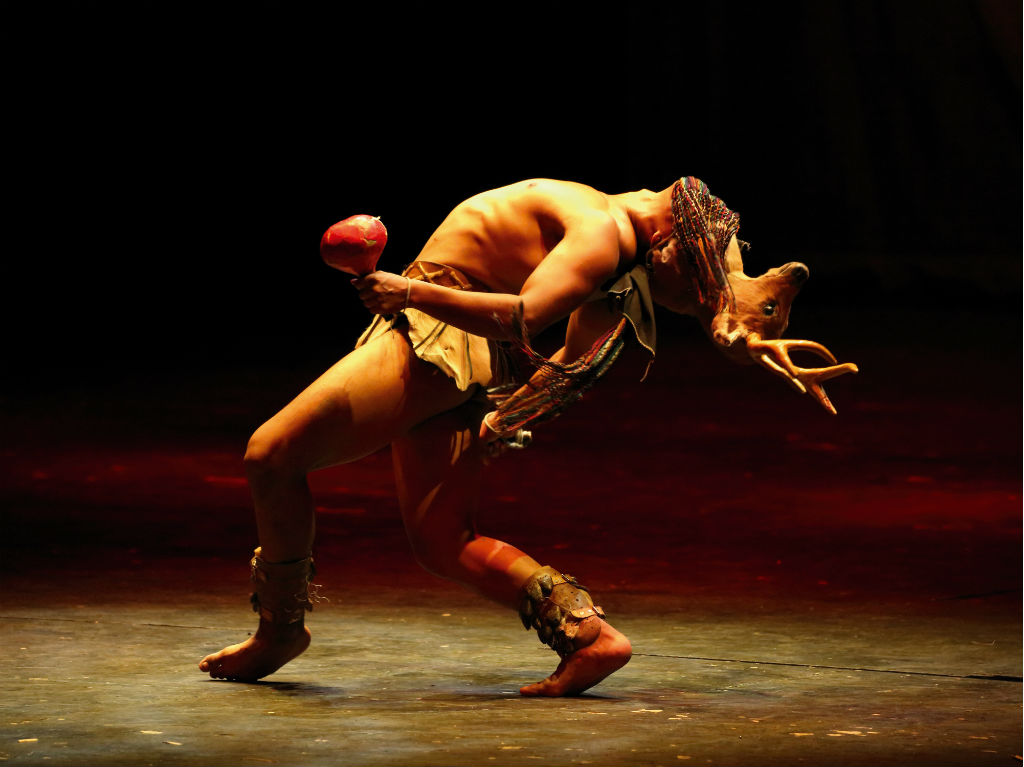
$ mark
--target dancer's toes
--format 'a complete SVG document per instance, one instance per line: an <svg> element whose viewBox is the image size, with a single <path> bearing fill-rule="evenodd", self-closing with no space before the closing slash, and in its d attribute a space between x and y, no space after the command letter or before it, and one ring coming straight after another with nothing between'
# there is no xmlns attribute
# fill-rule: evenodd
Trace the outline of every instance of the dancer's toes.
<svg viewBox="0 0 1024 767"><path fill-rule="evenodd" d="M220 659L222 654L230 650L234 650L236 646L231 646L220 653L212 654L203 659L199 664L199 668L201 672L209 673L212 678L226 678L221 669L222 664Z"/></svg>
<svg viewBox="0 0 1024 767"><path fill-rule="evenodd" d="M608 623L601 621L601 630L597 639L591 644L562 659L554 673L544 680L521 688L520 693L525 696L547 696L552 697L576 695L595 685L625 665L631 657L631 645L628 639Z"/></svg>
<svg viewBox="0 0 1024 767"><path fill-rule="evenodd" d="M543 696L556 697L567 694L560 691L559 678L559 671L564 667L560 664L559 669L549 677L542 681L521 687L519 692L524 696L534 696L541 697Z"/></svg>
<svg viewBox="0 0 1024 767"><path fill-rule="evenodd" d="M306 650L310 642L310 631L301 623L279 628L261 621L260 627L254 636L241 643L232 645L206 657L199 664L199 670L215 678L237 681L255 681L273 673Z"/></svg>

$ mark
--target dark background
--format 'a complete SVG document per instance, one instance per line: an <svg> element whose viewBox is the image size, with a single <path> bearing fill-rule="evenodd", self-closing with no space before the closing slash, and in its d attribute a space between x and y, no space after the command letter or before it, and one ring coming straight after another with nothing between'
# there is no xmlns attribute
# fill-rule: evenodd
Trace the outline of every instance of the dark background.
<svg viewBox="0 0 1024 767"><path fill-rule="evenodd" d="M105 385L146 374L163 380L202 369L325 363L345 352L365 318L344 278L318 260L318 237L332 222L361 211L383 217L391 237L380 266L398 270L455 204L478 191L536 175L582 181L608 192L662 188L681 175L697 175L742 216L742 237L752 242L748 274L796 258L809 263L813 275L794 312L790 335L897 339L912 349L924 334L952 333L950 353L965 342L1015 357L1019 354L1021 263L1021 4L978 0L913 2L808 2L447 5L245 3L232 5L54 3L2 10L7 96L6 123L5 391L17 397L89 381ZM690 332L687 324L663 317L662 334Z"/></svg>

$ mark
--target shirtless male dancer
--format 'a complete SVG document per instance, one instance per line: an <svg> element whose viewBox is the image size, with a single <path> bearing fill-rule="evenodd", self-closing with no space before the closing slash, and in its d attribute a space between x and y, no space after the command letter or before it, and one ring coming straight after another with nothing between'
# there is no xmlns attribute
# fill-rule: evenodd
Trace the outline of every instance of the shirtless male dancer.
<svg viewBox="0 0 1024 767"><path fill-rule="evenodd" d="M493 382L499 354L495 341L529 338L568 315L565 346L550 359L565 364L587 357L634 306L628 330L653 354L653 321L650 300L672 311L695 316L721 350L738 361L759 361L830 408L819 381L854 369L852 365L810 370L793 366L785 352L771 346L787 326L790 303L809 271L793 262L754 279L744 276L737 217L698 180L687 176L664 190L606 194L578 183L537 178L479 194L459 204L436 230L403 276L379 271L353 281L365 306L379 316L357 346L252 435L244 460L255 508L260 547L252 561L253 605L260 617L256 634L203 659L198 668L214 677L250 682L269 675L303 652L311 641L303 616L311 607L307 587L313 575L314 507L306 478L310 471L357 460L391 444L402 518L416 558L428 570L515 610L562 658L551 677L520 689L523 695L555 696L576 694L600 682L631 659L631 642L607 622L583 586L507 543L477 534L474 523L483 458L519 425L480 406L482 390ZM629 274L636 277L618 292L607 287ZM637 300L649 287L649 300Z"/></svg>

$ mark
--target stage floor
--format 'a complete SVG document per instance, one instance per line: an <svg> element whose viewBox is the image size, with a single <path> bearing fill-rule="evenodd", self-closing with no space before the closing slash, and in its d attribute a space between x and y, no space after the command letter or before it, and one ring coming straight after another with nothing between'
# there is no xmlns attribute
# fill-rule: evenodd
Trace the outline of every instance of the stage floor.
<svg viewBox="0 0 1024 767"><path fill-rule="evenodd" d="M240 458L248 432L311 376L312 369L211 375L8 400L3 414L6 433L0 607L0 668L6 691L0 704L0 761L24 765L321 764L367 765L596 764L1008 765L1021 762L1020 378L1006 381L1006 362L978 357L969 368L907 364L898 351L869 350L840 355L860 362L864 373L829 386L841 415L832 419L757 370L719 367L695 347L689 373L663 364L640 386L625 367L562 419L538 431L535 445L490 467L479 527L582 579L634 645L635 657L624 669L578 699L523 699L516 689L551 673L557 658L510 614L418 569L400 527L387 452L313 476L319 513L318 579L327 598L308 620L315 640L307 653L259 685L212 681L195 668L202 655L243 638L256 625L247 603L248 556L255 542Z"/></svg>

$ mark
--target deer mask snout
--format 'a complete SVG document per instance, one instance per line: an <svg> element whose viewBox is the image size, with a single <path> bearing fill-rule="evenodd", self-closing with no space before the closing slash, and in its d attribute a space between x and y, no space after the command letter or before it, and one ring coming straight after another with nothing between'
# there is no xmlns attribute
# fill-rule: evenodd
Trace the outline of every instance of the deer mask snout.
<svg viewBox="0 0 1024 767"><path fill-rule="evenodd" d="M709 328L712 339L720 349L729 351L742 351L746 343L740 343L751 333L755 333L761 338L779 338L787 326L791 304L811 273L805 263L791 262L769 271L757 278L739 277L731 281L735 298L735 304L732 310L718 313L712 320Z"/></svg>

